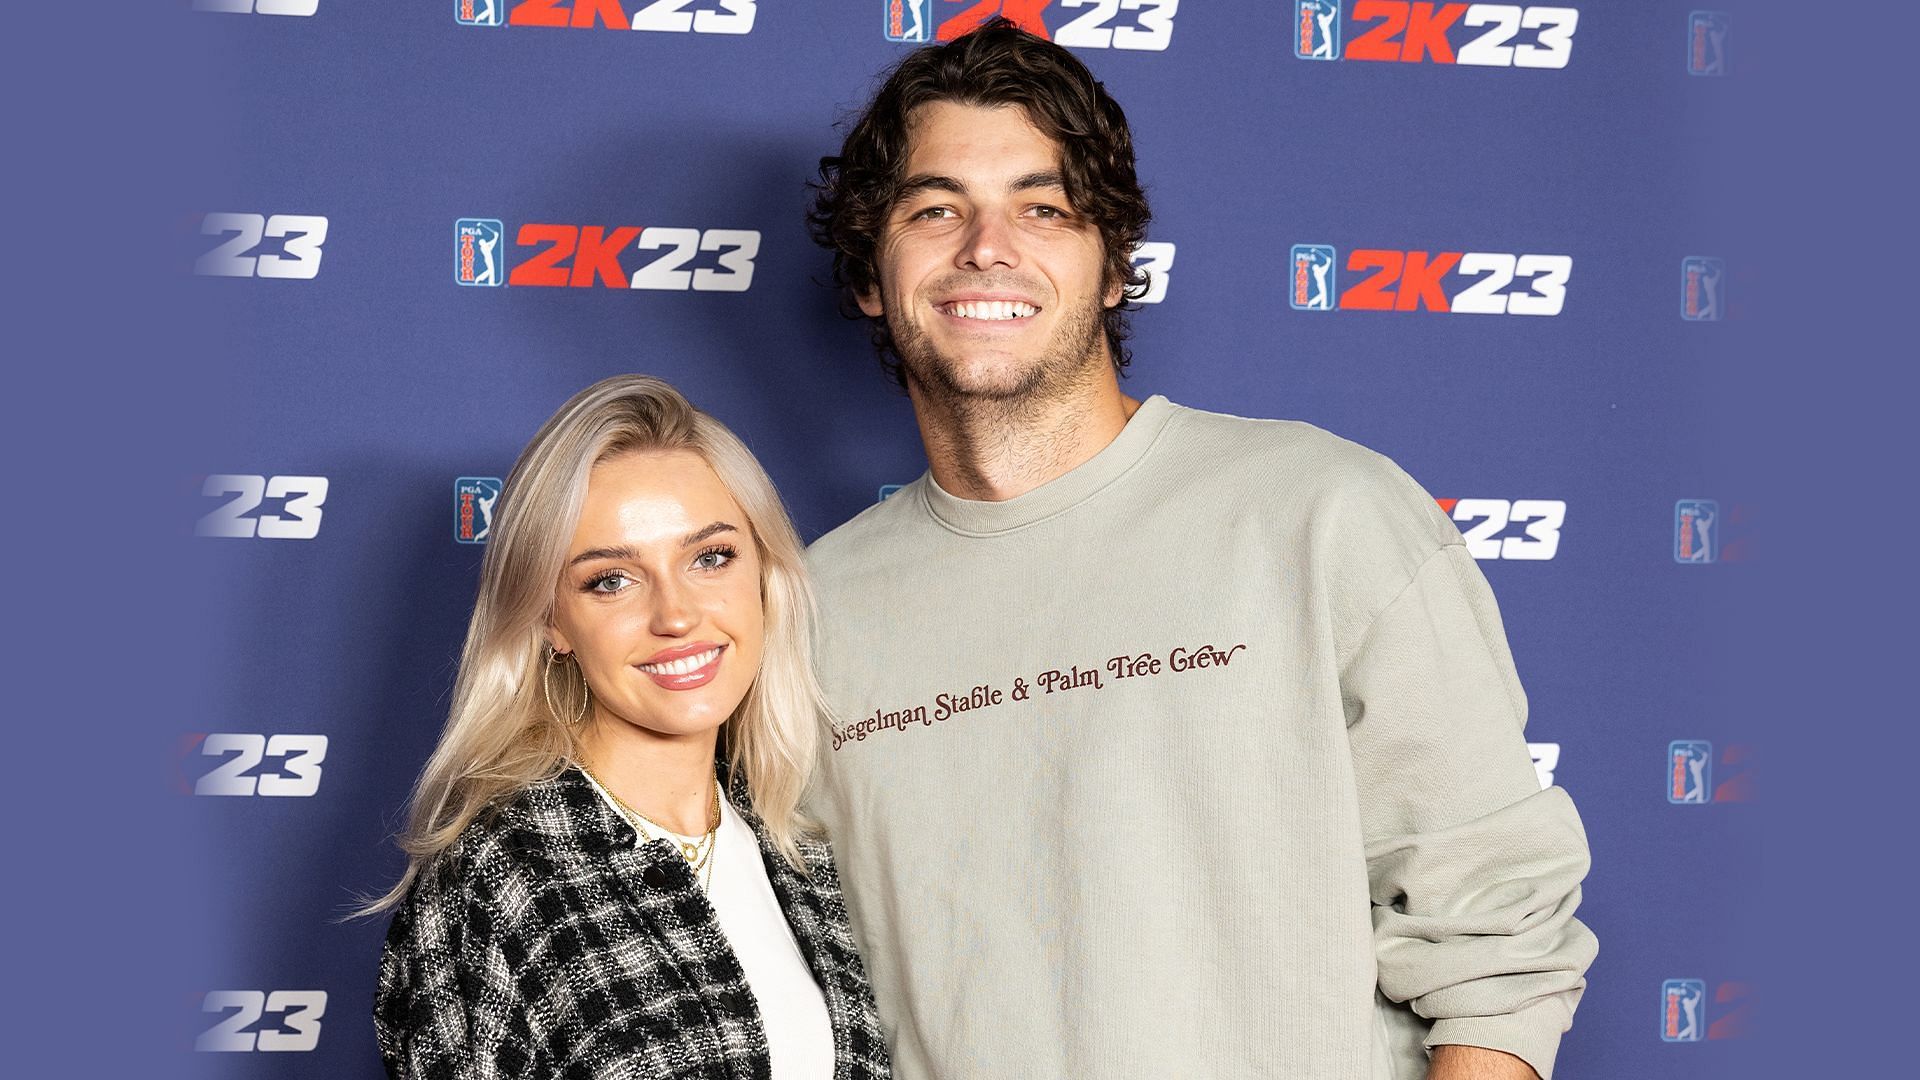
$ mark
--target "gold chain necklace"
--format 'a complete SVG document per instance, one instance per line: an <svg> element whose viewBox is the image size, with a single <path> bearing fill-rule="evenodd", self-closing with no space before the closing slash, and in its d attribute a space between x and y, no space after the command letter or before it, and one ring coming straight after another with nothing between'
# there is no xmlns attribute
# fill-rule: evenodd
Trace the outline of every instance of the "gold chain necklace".
<svg viewBox="0 0 1920 1080"><path fill-rule="evenodd" d="M712 855L717 843L717 834L721 819L719 784L716 779L713 785L713 794L709 815L710 824L705 834L696 842L675 841L683 856L687 859L698 881L702 870L707 871L706 885L710 886L712 871ZM677 834L637 810L623 800L595 774L583 764L578 764L581 771L606 793L640 833L644 843L656 838L644 827L649 823L670 839Z"/></svg>

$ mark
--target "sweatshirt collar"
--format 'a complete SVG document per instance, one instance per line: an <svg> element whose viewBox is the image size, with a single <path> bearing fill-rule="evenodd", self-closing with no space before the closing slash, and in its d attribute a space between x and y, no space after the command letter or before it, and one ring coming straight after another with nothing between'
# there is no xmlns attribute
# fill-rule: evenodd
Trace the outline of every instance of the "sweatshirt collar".
<svg viewBox="0 0 1920 1080"><path fill-rule="evenodd" d="M1171 418L1176 408L1163 395L1154 395L1145 400L1113 441L1086 462L1033 490L1004 501L981 501L960 498L942 490L929 472L923 476L921 486L924 503L935 520L952 531L968 535L989 535L1021 529L1069 510L1120 479L1146 455Z"/></svg>

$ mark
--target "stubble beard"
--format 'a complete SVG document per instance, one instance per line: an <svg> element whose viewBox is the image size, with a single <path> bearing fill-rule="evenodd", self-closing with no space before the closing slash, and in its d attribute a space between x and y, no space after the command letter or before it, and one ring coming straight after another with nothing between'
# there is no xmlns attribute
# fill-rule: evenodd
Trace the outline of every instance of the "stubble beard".
<svg viewBox="0 0 1920 1080"><path fill-rule="evenodd" d="M1044 411L1047 406L1076 396L1112 362L1105 347L1104 310L1095 296L1079 309L1068 312L1038 358L1013 373L1011 379L982 380L965 377L962 362L940 351L923 331L906 319L889 320L894 347L909 387L933 406L956 415L980 419L990 416L1010 418Z"/></svg>

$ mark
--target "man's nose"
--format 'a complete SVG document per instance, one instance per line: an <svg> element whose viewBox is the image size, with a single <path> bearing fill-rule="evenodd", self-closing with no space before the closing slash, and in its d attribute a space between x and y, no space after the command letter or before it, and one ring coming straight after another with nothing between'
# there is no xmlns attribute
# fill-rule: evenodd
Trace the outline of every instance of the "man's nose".
<svg viewBox="0 0 1920 1080"><path fill-rule="evenodd" d="M1015 267L1019 265L1017 236L1011 223L998 214L989 213L977 216L966 232L958 263L962 268L982 271L998 267Z"/></svg>

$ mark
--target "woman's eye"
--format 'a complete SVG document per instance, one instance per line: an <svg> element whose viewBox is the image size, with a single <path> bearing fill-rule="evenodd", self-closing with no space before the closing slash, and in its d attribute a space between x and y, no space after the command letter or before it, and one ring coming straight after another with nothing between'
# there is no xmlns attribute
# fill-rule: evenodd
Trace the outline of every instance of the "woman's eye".
<svg viewBox="0 0 1920 1080"><path fill-rule="evenodd" d="M708 570L719 569L732 561L736 554L733 550L725 548L717 548L703 552L695 558L694 565L698 568Z"/></svg>
<svg viewBox="0 0 1920 1080"><path fill-rule="evenodd" d="M611 593L619 591L631 583L631 579L622 573L615 572L599 576L591 580L586 587L588 592Z"/></svg>

